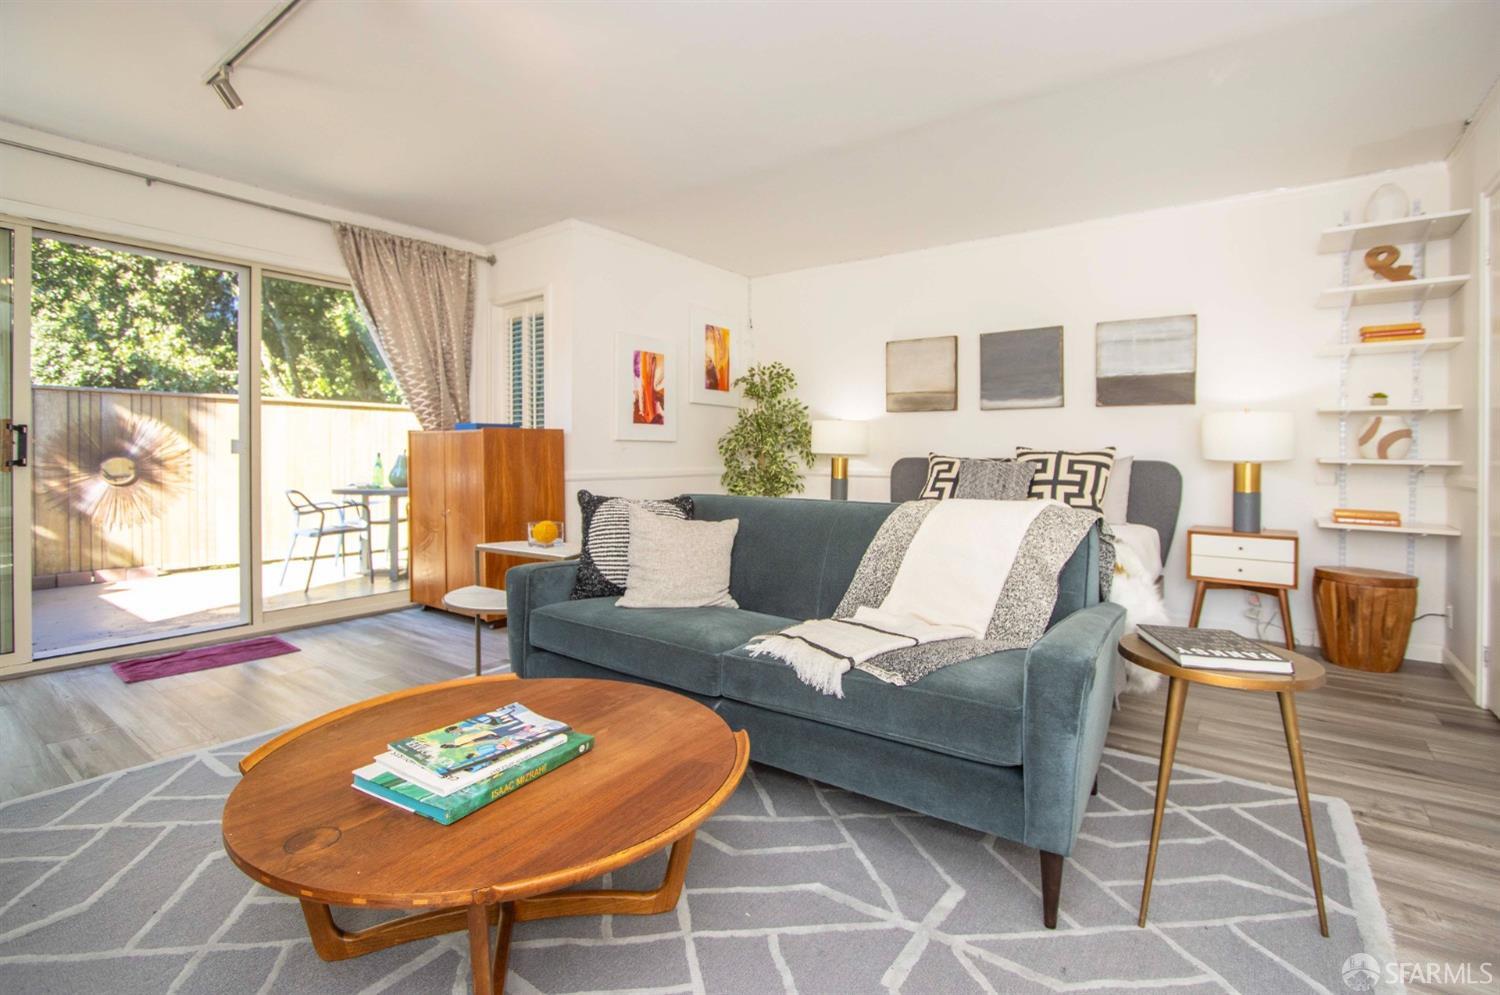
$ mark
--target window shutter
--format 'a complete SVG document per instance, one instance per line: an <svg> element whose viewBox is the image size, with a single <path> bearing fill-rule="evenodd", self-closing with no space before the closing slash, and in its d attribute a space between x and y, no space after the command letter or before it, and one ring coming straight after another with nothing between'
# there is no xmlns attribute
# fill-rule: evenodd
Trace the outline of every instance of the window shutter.
<svg viewBox="0 0 1500 995"><path fill-rule="evenodd" d="M508 374L505 378L506 396L501 410L507 410L512 423L526 427L545 427L545 336L543 299L537 298L507 306L504 311L506 365Z"/></svg>

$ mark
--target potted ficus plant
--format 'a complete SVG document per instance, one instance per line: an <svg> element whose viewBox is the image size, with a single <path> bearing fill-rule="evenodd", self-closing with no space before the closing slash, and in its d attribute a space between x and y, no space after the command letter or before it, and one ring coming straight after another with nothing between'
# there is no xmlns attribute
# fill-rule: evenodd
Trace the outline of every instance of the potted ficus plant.
<svg viewBox="0 0 1500 995"><path fill-rule="evenodd" d="M753 365L733 383L741 388L747 404L739 410L736 422L718 441L718 451L725 464L721 482L729 494L779 497L802 491L803 485L800 463L810 468L815 457L811 451L811 424L807 407L794 396L796 378L793 372L781 362Z"/></svg>

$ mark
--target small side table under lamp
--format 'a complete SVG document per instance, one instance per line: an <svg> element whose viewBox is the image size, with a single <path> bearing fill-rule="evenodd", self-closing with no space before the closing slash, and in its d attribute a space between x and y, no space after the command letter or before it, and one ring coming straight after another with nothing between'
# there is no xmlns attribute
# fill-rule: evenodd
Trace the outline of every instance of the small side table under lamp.
<svg viewBox="0 0 1500 995"><path fill-rule="evenodd" d="M814 454L831 456L830 499L835 500L848 500L848 457L864 455L868 450L868 427L866 422L839 420L813 420L812 425L812 435L811 448Z"/></svg>

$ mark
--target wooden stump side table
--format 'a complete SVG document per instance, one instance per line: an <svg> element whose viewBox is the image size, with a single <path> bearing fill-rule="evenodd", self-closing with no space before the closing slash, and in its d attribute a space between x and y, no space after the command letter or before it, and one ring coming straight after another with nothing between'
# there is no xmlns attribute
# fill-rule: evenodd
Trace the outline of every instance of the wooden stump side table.
<svg viewBox="0 0 1500 995"><path fill-rule="evenodd" d="M1416 612L1418 579L1414 576L1376 569L1322 566L1315 568L1313 590L1322 654L1329 661L1342 667L1364 671L1391 673L1401 668Z"/></svg>
<svg viewBox="0 0 1500 995"><path fill-rule="evenodd" d="M1320 931L1325 938L1329 932L1294 697L1296 691L1316 689L1325 682L1326 672L1319 662L1291 651L1294 673L1286 675L1196 669L1180 667L1132 632L1121 639L1118 650L1127 660L1168 677L1169 685L1153 817L1138 920L1138 926L1145 927L1171 773L1189 684L1194 683L1246 691L1273 692L1277 694L1306 844Z"/></svg>

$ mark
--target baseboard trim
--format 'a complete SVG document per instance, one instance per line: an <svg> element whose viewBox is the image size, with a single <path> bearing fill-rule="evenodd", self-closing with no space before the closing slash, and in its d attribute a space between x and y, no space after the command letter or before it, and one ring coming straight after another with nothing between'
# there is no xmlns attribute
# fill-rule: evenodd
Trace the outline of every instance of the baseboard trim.
<svg viewBox="0 0 1500 995"><path fill-rule="evenodd" d="M1467 668L1462 660L1449 649L1444 648L1441 661L1444 666L1465 691L1471 701L1482 706L1478 699L1477 687L1475 681L1475 675Z"/></svg>

